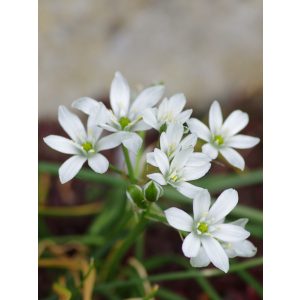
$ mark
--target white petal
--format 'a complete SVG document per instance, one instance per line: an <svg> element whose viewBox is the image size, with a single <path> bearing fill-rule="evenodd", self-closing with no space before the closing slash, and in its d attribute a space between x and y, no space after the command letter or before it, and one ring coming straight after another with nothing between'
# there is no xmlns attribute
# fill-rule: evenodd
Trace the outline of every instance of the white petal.
<svg viewBox="0 0 300 300"><path fill-rule="evenodd" d="M89 115L90 114L97 109L97 108L99 104L97 101L89 97L83 97L81 98L76 100L72 103L72 107L73 107Z"/></svg>
<svg viewBox="0 0 300 300"><path fill-rule="evenodd" d="M97 125L98 121L98 119L97 108L96 111L93 112L89 115L87 123L87 130L88 140L94 142L96 142L100 137L102 133L103 129Z"/></svg>
<svg viewBox="0 0 300 300"><path fill-rule="evenodd" d="M112 132L116 132L119 130L113 127L113 126L102 123L99 123L99 126L108 131Z"/></svg>
<svg viewBox="0 0 300 300"><path fill-rule="evenodd" d="M190 263L192 267L205 267L209 265L210 261L210 260L207 255L203 247L201 246L197 254L197 256L193 257L190 259Z"/></svg>
<svg viewBox="0 0 300 300"><path fill-rule="evenodd" d="M220 149L220 152L225 159L233 166L240 169L240 170L244 170L245 164L245 162L242 156L235 150L231 148L222 148L224 149Z"/></svg>
<svg viewBox="0 0 300 300"><path fill-rule="evenodd" d="M88 128L91 127L98 126L96 125L104 124L108 122L112 114L112 113L108 111L105 105L101 102L97 102L97 106L93 108L93 110L88 114L90 115L88 119Z"/></svg>
<svg viewBox="0 0 300 300"><path fill-rule="evenodd" d="M151 173L153 174L148 174L147 177L153 180L159 184L162 185L166 185L167 183L163 176L161 175L163 174L157 173Z"/></svg>
<svg viewBox="0 0 300 300"><path fill-rule="evenodd" d="M72 139L73 140L78 143L83 143L86 137L86 133L83 125L80 119L76 115L72 113L64 106L59 106L58 115L58 120L60 124L65 131Z"/></svg>
<svg viewBox="0 0 300 300"><path fill-rule="evenodd" d="M234 135L246 127L249 121L249 117L248 114L239 110L235 110L237 111L233 111L227 118L224 123L222 127L222 131L224 135L228 136L232 136Z"/></svg>
<svg viewBox="0 0 300 300"><path fill-rule="evenodd" d="M73 141L69 139L59 136L54 135L50 135L44 138L44 142L50 147L53 148L53 149L66 154L79 154L79 149L78 149Z"/></svg>
<svg viewBox="0 0 300 300"><path fill-rule="evenodd" d="M196 135L192 134L187 135L180 143L180 146L182 150L192 147L192 148L196 145L197 139Z"/></svg>
<svg viewBox="0 0 300 300"><path fill-rule="evenodd" d="M211 159L209 155L199 152L193 152L189 157L188 161L186 162L186 166L191 167L201 167L206 165L210 163Z"/></svg>
<svg viewBox="0 0 300 300"><path fill-rule="evenodd" d="M186 110L180 113L176 116L175 121L180 123L182 124L188 121L193 111L192 109L187 109L189 110Z"/></svg>
<svg viewBox="0 0 300 300"><path fill-rule="evenodd" d="M155 159L154 152L150 152L146 154L146 157L147 163L151 164L153 166L157 167L157 164Z"/></svg>
<svg viewBox="0 0 300 300"><path fill-rule="evenodd" d="M211 166L211 164L210 163L206 163L206 164L202 166L190 167L184 167L183 169L183 173L182 177L183 177L185 181L190 181L198 179L204 176L209 170Z"/></svg>
<svg viewBox="0 0 300 300"><path fill-rule="evenodd" d="M183 242L182 246L182 250L185 256L190 258L191 257L195 257L199 251L201 242L199 237L196 233L192 232L191 233L187 235Z"/></svg>
<svg viewBox="0 0 300 300"><path fill-rule="evenodd" d="M133 103L130 109L130 114L134 115L132 116L137 116L143 113L143 112L146 108L150 108L157 104L157 103L161 98L166 88L162 85L158 85L151 87L147 88L141 92Z"/></svg>
<svg viewBox="0 0 300 300"><path fill-rule="evenodd" d="M248 223L249 219L245 218L241 218L235 221L229 223L231 224L243 227L244 229L247 223Z"/></svg>
<svg viewBox="0 0 300 300"><path fill-rule="evenodd" d="M191 118L191 119L187 121L188 126L191 132L192 133L194 134L199 138L203 140L208 142L210 139L211 134L210 131L206 125L197 119L193 118Z"/></svg>
<svg viewBox="0 0 300 300"><path fill-rule="evenodd" d="M113 80L111 85L110 94L110 101L112 109L117 117L118 118L126 115L128 111L130 99L130 90L128 84L126 80L121 74L120 72L116 72Z"/></svg>
<svg viewBox="0 0 300 300"><path fill-rule="evenodd" d="M133 131L145 131L151 129L152 127L150 126L142 120L138 122L130 129Z"/></svg>
<svg viewBox="0 0 300 300"><path fill-rule="evenodd" d="M176 154L174 158L171 163L171 167L176 169L179 170L183 168L193 152L193 148L187 148L189 149L185 149L177 153Z"/></svg>
<svg viewBox="0 0 300 300"><path fill-rule="evenodd" d="M156 109L154 108L149 108L144 111L142 115L143 117L144 122L153 128L159 130L159 125L157 121L156 114Z"/></svg>
<svg viewBox="0 0 300 300"><path fill-rule="evenodd" d="M137 153L141 146L143 141L141 137L137 134L133 132L126 132L126 138L124 138L122 142L125 147L130 151L134 153Z"/></svg>
<svg viewBox="0 0 300 300"><path fill-rule="evenodd" d="M59 177L62 184L65 183L75 177L79 171L86 160L88 158L81 156L76 155L74 156L73 156L64 162L59 169Z"/></svg>
<svg viewBox="0 0 300 300"><path fill-rule="evenodd" d="M209 212L208 218L209 217L214 221L212 222L216 222L223 218L230 213L237 204L238 202L238 194L236 190L232 189L228 189L224 191L223 191L212 206Z"/></svg>
<svg viewBox="0 0 300 300"><path fill-rule="evenodd" d="M157 149L154 149L154 155L156 162L157 165L163 175L164 175L168 172L169 168L169 162L168 158L164 152L159 149L155 148Z"/></svg>
<svg viewBox="0 0 300 300"><path fill-rule="evenodd" d="M238 242L233 244L234 249L237 255L241 257L250 257L254 256L257 252L257 248L249 241L247 240L243 240L245 241Z"/></svg>
<svg viewBox="0 0 300 300"><path fill-rule="evenodd" d="M172 123L167 127L166 134L168 138L168 141L172 144L177 146L180 142L182 138L184 131L183 125L178 123Z"/></svg>
<svg viewBox="0 0 300 300"><path fill-rule="evenodd" d="M192 230L193 225L193 221L192 217L182 210L177 208L172 207L164 211L166 218L169 224L173 227L179 230L188 231L186 232L191 232Z"/></svg>
<svg viewBox="0 0 300 300"><path fill-rule="evenodd" d="M239 149L246 149L251 148L258 144L260 140L259 138L240 134L241 135L236 135L229 138L226 144L230 147L231 147Z"/></svg>
<svg viewBox="0 0 300 300"><path fill-rule="evenodd" d="M164 98L160 104L157 111L157 119L160 121L162 121L166 115L167 114L169 113L171 109L169 104L169 100L166 98Z"/></svg>
<svg viewBox="0 0 300 300"><path fill-rule="evenodd" d="M219 132L222 126L223 120L223 118L221 108L219 102L215 100L212 104L209 111L209 124L211 132L215 134Z"/></svg>
<svg viewBox="0 0 300 300"><path fill-rule="evenodd" d="M235 242L239 241L244 240L250 236L250 233L240 226L229 224L221 224L217 225L215 230L211 234L218 239L221 240L225 242Z"/></svg>
<svg viewBox="0 0 300 300"><path fill-rule="evenodd" d="M202 216L206 214L209 210L211 200L209 192L205 189L202 190L202 191L197 194L193 201L193 209L194 219L197 223L199 221Z"/></svg>
<svg viewBox="0 0 300 300"><path fill-rule="evenodd" d="M186 103L186 99L184 95L185 94L180 93L172 96L169 100L169 106L172 110L173 114L176 115L180 113L184 107Z"/></svg>
<svg viewBox="0 0 300 300"><path fill-rule="evenodd" d="M218 151L214 146L209 143L207 143L202 146L202 152L206 154L212 158L212 159L216 159L218 155Z"/></svg>
<svg viewBox="0 0 300 300"><path fill-rule="evenodd" d="M166 132L163 132L160 137L160 149L165 153L167 153L169 149L169 143L168 138Z"/></svg>
<svg viewBox="0 0 300 300"><path fill-rule="evenodd" d="M193 185L187 182L182 182L176 186L176 189L183 195L189 198L193 199L199 192L203 190L203 188Z"/></svg>
<svg viewBox="0 0 300 300"><path fill-rule="evenodd" d="M224 250L217 240L211 237L206 236L201 239L201 240L205 251L211 262L218 268L227 273L229 269L229 261L227 256Z"/></svg>
<svg viewBox="0 0 300 300"><path fill-rule="evenodd" d="M102 154L97 153L88 158L88 163L91 168L96 172L101 174L106 172L109 166L109 162L108 161Z"/></svg>
<svg viewBox="0 0 300 300"><path fill-rule="evenodd" d="M127 134L123 134L123 132L115 132L117 133L113 133L104 137L99 140L95 147L96 149L94 150L99 151L101 151L111 149L116 147L120 145L125 138L127 138Z"/></svg>

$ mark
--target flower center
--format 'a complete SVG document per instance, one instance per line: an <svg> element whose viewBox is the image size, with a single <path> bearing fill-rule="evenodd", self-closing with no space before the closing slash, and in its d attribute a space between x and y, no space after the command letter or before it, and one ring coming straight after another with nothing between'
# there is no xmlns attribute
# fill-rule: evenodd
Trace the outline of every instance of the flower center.
<svg viewBox="0 0 300 300"><path fill-rule="evenodd" d="M179 177L176 171L172 172L169 176L169 179L174 182L178 181L179 179Z"/></svg>
<svg viewBox="0 0 300 300"><path fill-rule="evenodd" d="M92 152L94 151L93 146L91 142L88 141L82 144L82 148L87 152Z"/></svg>
<svg viewBox="0 0 300 300"><path fill-rule="evenodd" d="M220 135L215 135L213 139L213 142L218 145L222 145L224 142L224 138Z"/></svg>
<svg viewBox="0 0 300 300"><path fill-rule="evenodd" d="M119 119L119 123L122 129L123 129L130 124L131 120L129 118L125 117L122 117Z"/></svg>
<svg viewBox="0 0 300 300"><path fill-rule="evenodd" d="M205 233L208 232L208 224L204 222L199 222L197 226L197 228L201 233Z"/></svg>
<svg viewBox="0 0 300 300"><path fill-rule="evenodd" d="M169 112L165 114L163 118L166 122L172 122L174 118L173 112Z"/></svg>
<svg viewBox="0 0 300 300"><path fill-rule="evenodd" d="M169 148L167 152L167 155L170 156L173 154L176 149L176 144L171 144L170 143Z"/></svg>

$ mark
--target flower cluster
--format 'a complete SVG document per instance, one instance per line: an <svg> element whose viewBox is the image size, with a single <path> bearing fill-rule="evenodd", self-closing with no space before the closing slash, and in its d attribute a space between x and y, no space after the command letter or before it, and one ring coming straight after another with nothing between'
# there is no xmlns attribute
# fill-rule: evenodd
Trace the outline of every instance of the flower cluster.
<svg viewBox="0 0 300 300"><path fill-rule="evenodd" d="M162 99L165 89L161 84L148 87L132 99L129 86L126 79L117 71L110 90L110 109L103 103L88 97L81 98L73 102L72 107L88 115L86 129L78 117L64 106L60 106L58 112L58 122L71 139L59 136L51 135L44 138L45 143L53 149L72 156L63 163L59 170L60 181L64 183L75 177L86 161L91 169L98 173L105 173L110 167L108 160L101 152L122 145L128 176L130 183L127 190L127 198L142 210L146 210L163 195L163 186L170 186L186 197L193 199L193 218L178 208L169 208L164 213L167 221L171 226L186 234L182 247L183 254L189 258L193 267L204 267L211 263L226 273L230 267L228 259L236 256L249 257L255 255L256 249L248 239L250 233L244 228L248 219L242 219L229 223L224 223L225 218L238 203L238 195L235 190L229 189L223 192L211 206L209 191L189 182L204 177L211 168L211 163L220 156L233 167L243 170L246 162L235 149L244 149L253 147L259 142L259 138L238 134L250 122L247 113L237 110L231 113L224 122L220 104L215 100L209 109L209 127L197 119L191 117L192 109L184 110L186 99L183 94L176 94L168 99ZM147 166L145 166L146 176L139 178L135 172L130 157L137 156L144 141L141 132L155 128L160 134L158 143L146 155ZM201 152L199 147L202 143ZM106 135L102 136L104 130Z"/></svg>

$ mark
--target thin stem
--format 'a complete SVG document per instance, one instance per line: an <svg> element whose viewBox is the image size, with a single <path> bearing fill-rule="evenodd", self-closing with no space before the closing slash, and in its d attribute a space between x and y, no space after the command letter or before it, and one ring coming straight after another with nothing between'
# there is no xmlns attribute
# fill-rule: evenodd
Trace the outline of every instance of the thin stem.
<svg viewBox="0 0 300 300"><path fill-rule="evenodd" d="M260 297L263 297L263 288L261 284L247 271L245 270L241 270L237 272L238 275L254 289Z"/></svg>
<svg viewBox="0 0 300 300"><path fill-rule="evenodd" d="M128 175L131 182L131 183L135 183L136 181L134 174L134 170L130 159L129 153L126 147L122 145L122 148L124 156L128 171Z"/></svg>
<svg viewBox="0 0 300 300"><path fill-rule="evenodd" d="M102 208L102 203L95 203L85 204L79 205L66 207L60 206L39 206L38 213L42 216L66 217L76 217L90 215L98 214L101 210Z"/></svg>
<svg viewBox="0 0 300 300"><path fill-rule="evenodd" d="M119 264L126 252L135 241L138 237L143 231L147 223L147 221L144 216L145 215L142 215L138 223L132 230L120 246L113 251L106 262L105 266L103 266L103 271L102 271L105 277L106 278L110 278L116 271Z"/></svg>
<svg viewBox="0 0 300 300"><path fill-rule="evenodd" d="M109 169L112 171L121 175L126 175L123 171L119 169L115 166L111 164L109 164Z"/></svg>
<svg viewBox="0 0 300 300"><path fill-rule="evenodd" d="M185 271L166 273L147 276L149 277L131 279L124 281L115 281L108 283L101 284L95 287L95 292L99 292L99 291L112 288L130 286L146 280L151 282L164 281L169 281L186 279L195 278L201 276L208 277L219 276L224 274L223 272L217 269L205 269L201 271L197 270L193 271ZM254 267L261 265L263 261L262 257L258 257L260 258L255 258L244 262L233 264L231 266L229 273L233 273L242 270Z"/></svg>

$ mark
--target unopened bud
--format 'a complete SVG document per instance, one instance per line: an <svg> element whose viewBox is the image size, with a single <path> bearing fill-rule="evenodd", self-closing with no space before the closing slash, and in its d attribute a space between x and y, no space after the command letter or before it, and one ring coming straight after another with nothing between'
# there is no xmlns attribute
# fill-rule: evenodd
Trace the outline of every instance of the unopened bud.
<svg viewBox="0 0 300 300"><path fill-rule="evenodd" d="M149 181L144 187L144 196L147 201L154 202L158 200L162 195L163 194L163 190L161 186L155 182L153 181Z"/></svg>
<svg viewBox="0 0 300 300"><path fill-rule="evenodd" d="M147 202L145 201L143 191L141 187L137 185L130 185L127 189L126 193L128 198L135 203L138 207L143 209L147 207Z"/></svg>

